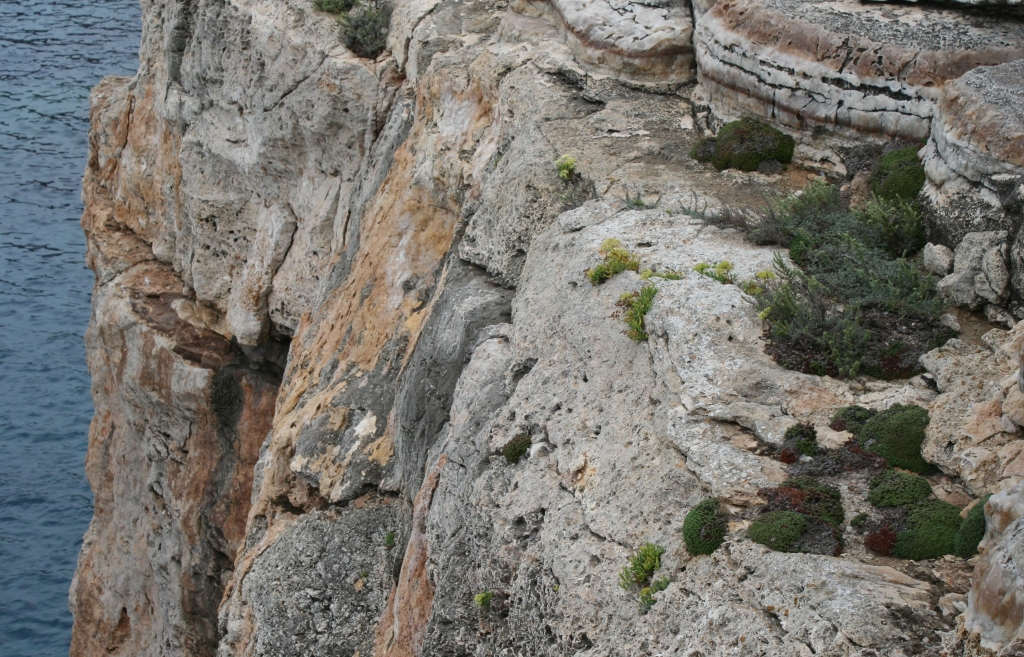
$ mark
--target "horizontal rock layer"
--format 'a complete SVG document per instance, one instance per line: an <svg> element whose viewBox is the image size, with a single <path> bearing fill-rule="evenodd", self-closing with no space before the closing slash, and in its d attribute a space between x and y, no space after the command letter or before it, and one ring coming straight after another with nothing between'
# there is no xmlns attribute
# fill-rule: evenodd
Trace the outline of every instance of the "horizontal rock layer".
<svg viewBox="0 0 1024 657"><path fill-rule="evenodd" d="M747 115L766 119L791 131L804 144L805 156L813 159L841 138L925 140L944 84L979 66L999 64L1024 57L1024 23L935 8L870 6L851 0L808 2L801 0L722 0L699 19L694 38L700 79L715 112L726 121ZM823 152L817 158L836 158Z"/></svg>

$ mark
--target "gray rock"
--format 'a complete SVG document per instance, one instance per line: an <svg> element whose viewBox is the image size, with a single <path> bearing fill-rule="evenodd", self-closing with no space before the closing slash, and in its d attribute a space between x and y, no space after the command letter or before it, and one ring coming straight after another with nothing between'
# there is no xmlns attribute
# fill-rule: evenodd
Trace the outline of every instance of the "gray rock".
<svg viewBox="0 0 1024 657"><path fill-rule="evenodd" d="M953 272L938 282L937 289L939 295L949 300L952 304L972 309L979 309L986 301L997 304L1004 302L1008 293L1009 276L1005 259L1007 231L969 232L955 249Z"/></svg>
<svg viewBox="0 0 1024 657"><path fill-rule="evenodd" d="M934 274L941 276L945 276L952 272L954 263L954 252L946 246L927 243L923 250L923 265L926 270Z"/></svg>

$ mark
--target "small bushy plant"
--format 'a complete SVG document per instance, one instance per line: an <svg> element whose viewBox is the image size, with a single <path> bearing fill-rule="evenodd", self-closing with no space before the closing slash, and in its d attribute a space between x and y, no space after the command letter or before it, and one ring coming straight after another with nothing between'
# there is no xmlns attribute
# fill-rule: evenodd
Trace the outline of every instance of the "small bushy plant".
<svg viewBox="0 0 1024 657"><path fill-rule="evenodd" d="M842 525L845 517L840 491L836 488L822 483L812 477L793 477L783 482L779 488L788 488L800 490L805 494L803 499L795 510L805 515L825 521L830 524L838 527Z"/></svg>
<svg viewBox="0 0 1024 657"><path fill-rule="evenodd" d="M683 536L688 552L693 555L712 554L722 543L726 532L726 522L724 517L720 512L720 504L718 498L711 498L698 504L689 511L685 518L683 526Z"/></svg>
<svg viewBox="0 0 1024 657"><path fill-rule="evenodd" d="M694 271L724 284L731 284L735 282L732 274L733 264L728 261L721 261L711 264L712 263L700 262L694 267Z"/></svg>
<svg viewBox="0 0 1024 657"><path fill-rule="evenodd" d="M345 47L358 56L370 59L376 59L385 49L391 19L392 7L386 0L371 0L365 4L360 5L348 14L342 14L339 18L342 30L342 39Z"/></svg>
<svg viewBox="0 0 1024 657"><path fill-rule="evenodd" d="M486 590L478 593L474 596L474 601L477 606L481 608L487 608L489 607L493 597L493 591Z"/></svg>
<svg viewBox="0 0 1024 657"><path fill-rule="evenodd" d="M924 460L920 453L921 445L925 437L925 430L929 422L928 410L915 405L896 404L888 409L879 413L865 423L859 434L860 445L865 449L886 458L890 465L926 475L935 472L936 468Z"/></svg>
<svg viewBox="0 0 1024 657"><path fill-rule="evenodd" d="M953 554L965 558L969 558L977 554L979 545L984 536L986 528L986 522L984 508L991 495L986 495L979 500L964 519L954 539Z"/></svg>
<svg viewBox="0 0 1024 657"><path fill-rule="evenodd" d="M513 465L517 464L520 460L529 450L532 444L531 437L527 434L519 434L506 443L502 449L502 453L505 458L507 463Z"/></svg>
<svg viewBox="0 0 1024 657"><path fill-rule="evenodd" d="M392 531L388 531L385 536L385 540L384 543L386 548L390 550L394 547L396 543L395 538L395 533Z"/></svg>
<svg viewBox="0 0 1024 657"><path fill-rule="evenodd" d="M925 170L917 158L918 146L908 146L885 154L878 158L871 175L871 183L873 194L886 199L902 198L908 200L915 198L923 187L926 179Z"/></svg>
<svg viewBox="0 0 1024 657"><path fill-rule="evenodd" d="M909 505L927 498L932 494L931 487L927 480L917 475L904 473L890 469L882 472L871 479L869 489L869 500L875 507L889 507Z"/></svg>
<svg viewBox="0 0 1024 657"><path fill-rule="evenodd" d="M635 341L640 342L646 341L649 337L645 325L645 316L653 306L653 301L657 293L657 287L651 284L645 286L638 292L625 295L620 299L620 304L626 308L624 320L628 327L626 334Z"/></svg>
<svg viewBox="0 0 1024 657"><path fill-rule="evenodd" d="M863 407L861 406L853 405L838 409L834 414L831 420L830 428L836 431L847 431L855 435L859 433L865 423L877 414L876 410Z"/></svg>
<svg viewBox="0 0 1024 657"><path fill-rule="evenodd" d="M955 536L960 528L961 520L958 508L946 502L934 498L921 501L907 507L907 529L897 534L896 541L892 549L892 555L899 558L915 560L938 558L953 552Z"/></svg>
<svg viewBox="0 0 1024 657"><path fill-rule="evenodd" d="M621 242L614 238L609 238L602 243L600 253L605 256L604 261L595 267L586 271L586 275L593 285L599 285L616 274L629 270L636 272L639 270L639 258L621 246Z"/></svg>
<svg viewBox="0 0 1024 657"><path fill-rule="evenodd" d="M354 5L354 0L314 0L314 6L317 10L334 14L341 14L351 9Z"/></svg>
<svg viewBox="0 0 1024 657"><path fill-rule="evenodd" d="M919 251L925 244L925 234L920 212L914 204L899 196L890 199L874 196L862 209L854 211L858 220L865 224L876 227L880 234L883 248L893 258L906 257Z"/></svg>
<svg viewBox="0 0 1024 657"><path fill-rule="evenodd" d="M709 162L720 171L729 168L734 168L746 171L756 171L762 162L773 160L783 164L789 163L792 159L795 145L793 138L770 126L752 119L745 118L737 121L729 123L722 127L715 139L701 141L691 151L690 156L698 161Z"/></svg>
<svg viewBox="0 0 1024 657"><path fill-rule="evenodd" d="M654 594L664 590L670 583L669 578L665 577L652 581L653 574L661 567L661 557L665 552L665 548L657 544L646 543L630 557L630 563L619 572L619 586L625 590L636 590L640 604L641 613L646 613L655 602Z"/></svg>
<svg viewBox="0 0 1024 657"><path fill-rule="evenodd" d="M813 456L816 454L819 448L817 441L817 432L813 425L807 424L798 424L788 428L784 436L784 446L790 447L800 455Z"/></svg>
<svg viewBox="0 0 1024 657"><path fill-rule="evenodd" d="M576 172L577 159L569 155L561 155L555 162L555 164L559 178L564 181L570 181L577 175Z"/></svg>
<svg viewBox="0 0 1024 657"><path fill-rule="evenodd" d="M748 536L752 541L766 546L773 550L783 552L790 551L794 544L804 533L808 527L808 520L804 515L791 511L773 511L761 515L751 524L748 530Z"/></svg>

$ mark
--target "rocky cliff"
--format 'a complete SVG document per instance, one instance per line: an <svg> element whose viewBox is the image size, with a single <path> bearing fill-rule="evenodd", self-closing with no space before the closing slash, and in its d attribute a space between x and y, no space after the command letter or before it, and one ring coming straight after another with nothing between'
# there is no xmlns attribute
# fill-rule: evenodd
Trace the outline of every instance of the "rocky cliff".
<svg viewBox="0 0 1024 657"><path fill-rule="evenodd" d="M955 7L863 5L845 1L731 0L689 2L400 0L394 4L385 52L372 61L343 47L335 19L306 0L145 0L139 73L133 78L107 78L94 91L83 222L96 283L87 341L96 407L86 468L97 500L72 589L73 655L379 655L1011 655L1022 646L1021 481L1024 476L1024 396L1016 386L1024 328L971 330L922 357L923 374L907 379L835 378L785 369L766 353L763 324L745 282L788 262L779 248L760 245L736 227L772 194L797 192L823 175L842 183L854 150L919 139L927 173L926 265L947 276L940 284L1010 328L1020 308L1021 134L1018 105L1024 22ZM856 404L875 411L910 403L932 411L921 454L939 469L927 479L933 495L969 513L989 493L982 556L913 561L879 554L851 519L871 513L872 461L831 420L836 409ZM749 529L784 480L813 469L840 505L840 523L800 549L776 551L750 539ZM691 149L728 120L759 117L796 138L796 161L782 174L714 170L690 158ZM725 542L709 555L690 554L682 531L688 511L710 496L721 500ZM661 545L655 593L621 588L618 573L644 544ZM814 427L825 456L778 460L790 427ZM589 273L613 247L627 250L637 264L598 285ZM642 289L652 296L639 341L623 322ZM733 266L717 280L694 267L724 262ZM560 177L554 162L565 154L576 162ZM825 468L837 458L867 465Z"/></svg>

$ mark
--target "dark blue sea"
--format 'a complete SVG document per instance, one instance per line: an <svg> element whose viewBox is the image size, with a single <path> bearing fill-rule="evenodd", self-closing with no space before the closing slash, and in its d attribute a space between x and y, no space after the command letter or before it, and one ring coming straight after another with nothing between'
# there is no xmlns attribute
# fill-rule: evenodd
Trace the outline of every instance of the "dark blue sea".
<svg viewBox="0 0 1024 657"><path fill-rule="evenodd" d="M104 74L133 74L137 64L140 23L138 0L0 0L0 657L48 657L68 654L71 622L66 599L82 537L90 520L92 499L83 471L92 406L82 338L88 321L92 275L84 265L84 241L79 224L81 180L87 156L88 91Z"/></svg>

